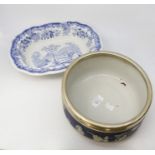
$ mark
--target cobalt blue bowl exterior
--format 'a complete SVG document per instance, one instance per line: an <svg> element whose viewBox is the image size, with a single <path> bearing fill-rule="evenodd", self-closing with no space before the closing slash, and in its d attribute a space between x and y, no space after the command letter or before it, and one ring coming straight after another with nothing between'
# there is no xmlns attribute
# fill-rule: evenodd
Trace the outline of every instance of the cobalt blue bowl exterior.
<svg viewBox="0 0 155 155"><path fill-rule="evenodd" d="M67 110L68 109L64 108L64 111L67 118L72 126L82 135L94 140L98 142L111 142L120 141L131 135L137 130L141 123L141 122L136 125L130 129L127 130L122 132L108 133L103 132L90 129L83 125L75 119L72 116Z"/></svg>

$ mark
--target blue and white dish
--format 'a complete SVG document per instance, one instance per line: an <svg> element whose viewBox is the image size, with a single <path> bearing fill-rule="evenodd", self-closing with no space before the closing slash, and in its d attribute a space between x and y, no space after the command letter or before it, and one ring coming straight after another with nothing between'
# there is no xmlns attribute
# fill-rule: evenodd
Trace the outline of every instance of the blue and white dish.
<svg viewBox="0 0 155 155"><path fill-rule="evenodd" d="M68 22L60 23L51 23L39 26L32 27L24 31L16 37L13 41L11 49L11 57L14 63L18 69L32 75L38 75L53 74L63 72L69 65L74 59L88 52L92 52L99 51L101 47L100 39L98 35L90 26L76 22L72 22Z"/></svg>

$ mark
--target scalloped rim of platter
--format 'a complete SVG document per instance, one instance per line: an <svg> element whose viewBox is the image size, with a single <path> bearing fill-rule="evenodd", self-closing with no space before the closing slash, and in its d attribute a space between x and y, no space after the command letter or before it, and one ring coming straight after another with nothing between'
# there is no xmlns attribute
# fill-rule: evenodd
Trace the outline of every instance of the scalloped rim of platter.
<svg viewBox="0 0 155 155"><path fill-rule="evenodd" d="M44 27L49 26L54 24L58 24L62 25L70 23L73 24L77 24L78 26L82 26L88 29L91 33L95 34L96 40L97 38L97 42L98 44L93 48L99 48L95 51L88 50L83 52L83 50L80 56L77 57L79 57L85 53L92 52L96 52L100 51L103 47L103 45L102 38L97 34L99 33L95 33L97 32L93 30L95 29L90 26L86 24L83 24L79 22L73 21L68 21L66 22L59 22L61 23L54 22L45 24L38 26L34 26L30 27L27 29L26 29L20 33L20 34L16 36L12 42L12 44L10 52L10 56L11 62L13 67L19 71L25 73L29 75L39 76L52 74L56 74L61 73L65 71L69 65L62 69L54 70L50 70L43 72L33 72L32 70L32 72L26 69L20 68L18 65L18 64L14 58L13 53L12 55L12 50L15 45L15 43L16 39L23 35L24 35L24 33L35 28L46 28ZM74 60L73 58L69 64ZM54 39L53 37L52 39ZM33 45L33 42L32 43Z"/></svg>

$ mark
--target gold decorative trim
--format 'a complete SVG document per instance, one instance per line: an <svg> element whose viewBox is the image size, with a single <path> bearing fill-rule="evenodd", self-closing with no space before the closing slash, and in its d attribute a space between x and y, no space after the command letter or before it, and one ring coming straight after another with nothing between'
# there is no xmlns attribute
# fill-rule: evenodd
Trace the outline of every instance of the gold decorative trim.
<svg viewBox="0 0 155 155"><path fill-rule="evenodd" d="M151 83L146 73L145 72L136 62L129 58L121 54L115 53L117 52L105 51L99 51L101 52L94 53L90 52L90 53L85 54L79 58L73 61L64 74L63 80L62 83L62 95L63 103L65 107L72 116L75 119L80 123L86 127L96 131L107 133L113 133L125 131L132 128L133 127L142 121L150 106L152 101L152 97L153 95ZM103 56L112 56L121 59L127 63L131 64L135 69L139 71L139 72L142 76L146 84L147 88L147 100L145 105L143 109L137 116L130 120L126 122L118 124L104 124L98 123L92 120L88 119L80 114L74 107L70 101L67 95L66 87L66 83L68 76L70 72L74 67L77 64L91 57L95 57L100 55Z"/></svg>

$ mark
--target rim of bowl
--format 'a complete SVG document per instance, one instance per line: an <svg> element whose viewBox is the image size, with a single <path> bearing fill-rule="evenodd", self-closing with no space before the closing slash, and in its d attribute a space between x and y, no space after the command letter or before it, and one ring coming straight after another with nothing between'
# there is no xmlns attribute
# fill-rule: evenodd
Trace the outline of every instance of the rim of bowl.
<svg viewBox="0 0 155 155"><path fill-rule="evenodd" d="M133 127L142 121L150 106L152 101L153 92L152 91L152 86L150 81L146 73L142 68L142 67L138 65L135 61L130 58L126 56L115 52L107 51L100 51L96 53L93 53L95 52L85 54L82 56L74 60L67 69L64 74L64 76L62 82L62 97L64 106L69 112L75 120L76 120L86 127L96 131L108 133L122 132L123 131L131 129ZM92 57L100 56L98 55L104 56L108 55L114 57L118 59L122 59L125 62L133 66L141 75L145 82L147 89L147 99L144 107L141 111L140 113L139 113L133 118L128 121L118 124L99 123L85 117L78 112L69 99L67 95L67 90L66 85L68 77L70 72L74 67L75 65Z"/></svg>

